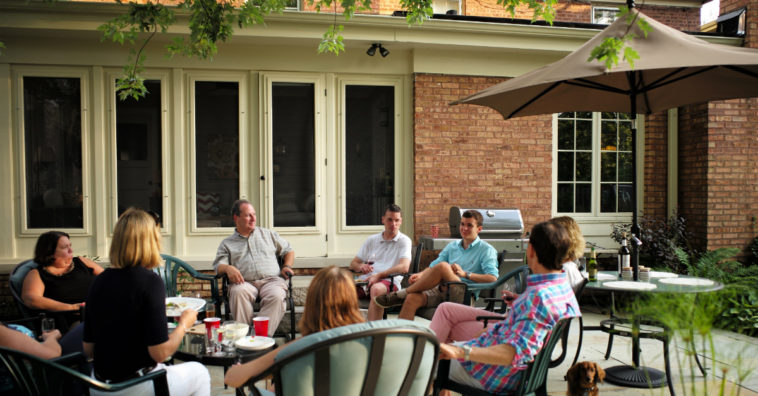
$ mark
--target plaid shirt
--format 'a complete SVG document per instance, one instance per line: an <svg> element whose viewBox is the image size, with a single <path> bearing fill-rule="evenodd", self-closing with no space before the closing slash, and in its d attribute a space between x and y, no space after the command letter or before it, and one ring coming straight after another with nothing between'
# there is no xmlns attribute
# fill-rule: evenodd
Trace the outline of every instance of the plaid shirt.
<svg viewBox="0 0 758 396"><path fill-rule="evenodd" d="M241 236L235 229L233 234L223 240L218 248L213 265L216 272L219 264L231 265L239 269L245 281L254 281L278 276L280 272L277 257L284 256L292 250L289 243L280 236L277 232L256 226L248 237Z"/></svg>
<svg viewBox="0 0 758 396"><path fill-rule="evenodd" d="M464 343L473 347L486 347L503 344L508 344L515 348L515 355L511 366L501 366L468 361L460 361L463 367L471 377L479 381L485 390L492 392L502 392L515 390L520 381L522 372L538 353L550 331L559 320L569 317L580 316L580 311L573 292L567 281L565 273L531 274L527 277L528 285L526 291L515 300L511 309L505 319L477 338Z"/></svg>

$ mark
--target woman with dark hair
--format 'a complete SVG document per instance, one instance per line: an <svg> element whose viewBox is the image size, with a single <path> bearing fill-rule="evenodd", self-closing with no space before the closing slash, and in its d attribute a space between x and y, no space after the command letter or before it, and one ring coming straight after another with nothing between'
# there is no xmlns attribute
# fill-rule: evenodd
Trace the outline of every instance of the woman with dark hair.
<svg viewBox="0 0 758 396"><path fill-rule="evenodd" d="M103 268L91 260L83 257L74 257L71 242L68 234L58 231L49 231L40 235L35 246L34 259L39 268L29 271L24 280L22 291L22 300L27 307L38 310L55 311L76 311L84 304L90 286L97 275L103 272ZM79 321L78 312L64 315L55 315L57 327L65 332Z"/></svg>
<svg viewBox="0 0 758 396"><path fill-rule="evenodd" d="M306 301L303 315L299 323L299 330L303 336L321 331L352 324L365 322L365 320L359 309L355 283L351 274L346 270L333 266L329 266L318 271L311 282L306 297ZM272 365L278 352L284 348L280 347L254 360L243 365L236 365L229 369L225 377L225 384L235 387L240 387L250 378L259 374Z"/></svg>

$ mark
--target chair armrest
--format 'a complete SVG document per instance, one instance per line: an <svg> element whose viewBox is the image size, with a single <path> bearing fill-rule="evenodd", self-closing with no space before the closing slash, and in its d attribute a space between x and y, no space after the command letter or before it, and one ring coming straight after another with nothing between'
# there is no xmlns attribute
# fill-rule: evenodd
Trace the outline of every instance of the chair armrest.
<svg viewBox="0 0 758 396"><path fill-rule="evenodd" d="M499 321L504 319L504 317L499 315L484 315L482 316L477 316L476 319L478 321L483 321L483 327L486 328L488 324L489 321Z"/></svg>
<svg viewBox="0 0 758 396"><path fill-rule="evenodd" d="M494 282L484 283L476 283L468 285L469 290L478 290L493 289L501 285L510 279L518 275L527 270L527 266L521 266L504 275Z"/></svg>
<svg viewBox="0 0 758 396"><path fill-rule="evenodd" d="M496 297L489 298L489 297L482 300L487 304L484 308L486 311L495 312L500 314L504 314L508 307L502 298L494 298Z"/></svg>

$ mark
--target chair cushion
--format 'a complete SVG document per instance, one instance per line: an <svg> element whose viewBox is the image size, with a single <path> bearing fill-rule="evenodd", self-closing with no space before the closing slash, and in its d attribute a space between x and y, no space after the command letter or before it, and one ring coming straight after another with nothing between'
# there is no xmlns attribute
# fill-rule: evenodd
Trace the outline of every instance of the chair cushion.
<svg viewBox="0 0 758 396"><path fill-rule="evenodd" d="M341 395L360 394L369 362L372 340L369 336L330 345L329 349L330 359L330 390L332 395ZM414 348L414 337L406 334L387 335L383 358L375 391L376 395L397 394L407 373L412 357L411 353ZM388 329L400 327L415 329L433 334L427 327L407 320L391 320L375 321L345 326L309 335L283 348L278 354L275 360L280 361L323 341L371 329ZM293 360L283 368L281 372L284 384L284 394L311 395L313 391L315 357L313 353L309 353ZM421 365L411 387L410 395L423 395L436 359L433 343L429 342L425 346Z"/></svg>
<svg viewBox="0 0 758 396"><path fill-rule="evenodd" d="M18 265L12 274L10 278L10 284L18 294L20 296L23 285L24 280L27 274L33 269L38 268L38 264L32 260L26 260Z"/></svg>

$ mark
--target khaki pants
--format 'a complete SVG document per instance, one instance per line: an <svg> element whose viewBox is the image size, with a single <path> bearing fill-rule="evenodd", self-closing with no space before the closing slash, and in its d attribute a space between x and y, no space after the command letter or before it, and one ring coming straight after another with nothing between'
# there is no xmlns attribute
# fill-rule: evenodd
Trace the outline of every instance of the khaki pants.
<svg viewBox="0 0 758 396"><path fill-rule="evenodd" d="M260 309L258 316L265 316L269 317L269 322L268 333L270 337L274 334L286 310L286 303L287 285L285 280L280 277L274 277L261 280L230 285L229 293L230 309L236 321L252 325L252 321L254 314L253 302L259 301Z"/></svg>

